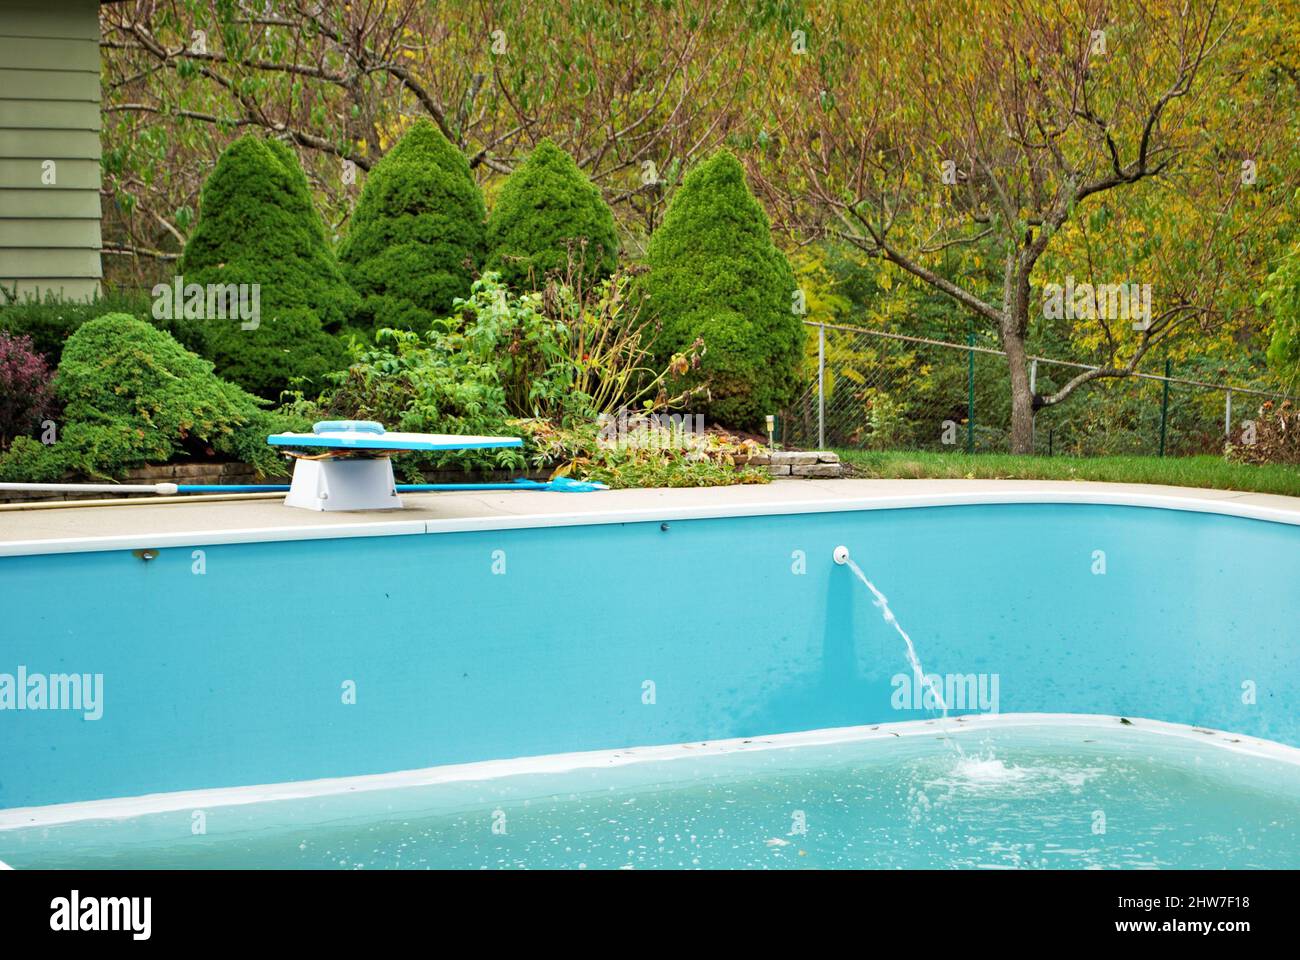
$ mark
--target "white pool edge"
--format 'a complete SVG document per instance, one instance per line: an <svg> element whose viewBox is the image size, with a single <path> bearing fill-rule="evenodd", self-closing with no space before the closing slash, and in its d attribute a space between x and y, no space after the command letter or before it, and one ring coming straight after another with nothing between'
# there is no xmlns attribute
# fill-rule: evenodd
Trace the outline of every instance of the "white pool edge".
<svg viewBox="0 0 1300 960"><path fill-rule="evenodd" d="M937 719L847 727L724 740L578 752L437 766L382 774L174 792L42 806L0 809L0 831L60 825L89 820L116 820L177 811L213 808L468 781L480 781L525 774L547 774L675 759L806 746L832 745L900 737L941 735ZM1229 732L1142 718L1129 718L1133 729L1216 746L1223 749L1300 766L1300 748ZM948 732L961 736L976 731L1048 726L1095 730L1116 728L1121 719L1110 715L1033 713L967 715L947 722Z"/></svg>
<svg viewBox="0 0 1300 960"><path fill-rule="evenodd" d="M1213 514L1300 526L1300 511L1237 501L1232 497L1203 497L1182 494L1148 493L1131 490L1033 488L1029 489L953 491L799 500L774 499L766 501L675 507L671 506L552 514L542 513L422 520L402 520L343 523L320 526L264 527L91 537L62 537L0 542L0 557L194 546L491 531L500 530L808 514L973 505L1040 504L1082 504L1143 507Z"/></svg>

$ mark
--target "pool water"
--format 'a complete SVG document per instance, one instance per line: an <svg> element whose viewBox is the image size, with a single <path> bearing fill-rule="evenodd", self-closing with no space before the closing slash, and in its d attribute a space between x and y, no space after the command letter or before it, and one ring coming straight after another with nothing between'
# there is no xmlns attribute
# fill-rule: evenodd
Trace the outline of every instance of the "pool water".
<svg viewBox="0 0 1300 960"><path fill-rule="evenodd" d="M0 831L0 858L17 868L552 868L575 869L718 868L800 869L849 868L1300 868L1300 766L1277 757L1225 748L1208 735L1171 736L1116 722L1111 726L1044 725L966 731L951 741L933 732L827 744L762 748L761 740L738 752L660 759L591 768L231 806Z"/></svg>

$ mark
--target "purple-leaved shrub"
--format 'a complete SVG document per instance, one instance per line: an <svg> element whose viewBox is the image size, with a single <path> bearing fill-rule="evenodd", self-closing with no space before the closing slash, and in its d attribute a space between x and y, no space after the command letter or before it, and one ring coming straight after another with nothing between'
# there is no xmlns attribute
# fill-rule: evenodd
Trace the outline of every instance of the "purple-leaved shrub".
<svg viewBox="0 0 1300 960"><path fill-rule="evenodd" d="M14 437L30 433L53 410L52 372L43 355L34 348L31 338L27 336L13 336L5 331L0 331L0 449L6 448Z"/></svg>

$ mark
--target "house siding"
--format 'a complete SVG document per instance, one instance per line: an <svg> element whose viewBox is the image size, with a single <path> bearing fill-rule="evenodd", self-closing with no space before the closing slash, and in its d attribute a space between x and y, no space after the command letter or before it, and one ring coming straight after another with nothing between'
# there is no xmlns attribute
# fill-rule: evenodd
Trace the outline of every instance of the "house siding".
<svg viewBox="0 0 1300 960"><path fill-rule="evenodd" d="M83 299L97 294L102 273L101 259L100 76L98 0L5 0L0 3L0 282L8 294L44 296L49 291L71 299ZM54 183L43 183L46 161L53 161Z"/></svg>

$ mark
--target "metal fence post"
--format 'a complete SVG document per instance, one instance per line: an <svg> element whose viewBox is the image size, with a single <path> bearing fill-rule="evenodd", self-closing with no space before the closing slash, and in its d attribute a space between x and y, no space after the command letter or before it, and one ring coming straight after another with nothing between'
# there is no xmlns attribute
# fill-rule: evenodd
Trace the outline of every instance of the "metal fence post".
<svg viewBox="0 0 1300 960"><path fill-rule="evenodd" d="M1224 427L1225 439L1230 439L1231 435L1232 397L1232 390L1228 388L1225 392L1225 416Z"/></svg>
<svg viewBox="0 0 1300 960"><path fill-rule="evenodd" d="M825 324L818 324L818 367L817 380L818 402L818 450L825 450L825 401L824 380L825 358Z"/></svg>
<svg viewBox="0 0 1300 960"><path fill-rule="evenodd" d="M1171 374L1171 360L1166 357L1165 366L1160 424L1159 456L1164 458L1166 450L1166 436L1169 390L1169 386Z"/></svg>
<svg viewBox="0 0 1300 960"><path fill-rule="evenodd" d="M1038 364L1038 359L1032 359L1029 374L1029 390L1032 398L1036 396L1036 379ZM1031 403L1031 450L1036 451L1035 441L1036 439L1036 410Z"/></svg>
<svg viewBox="0 0 1300 960"><path fill-rule="evenodd" d="M967 453L974 453L975 392L975 350L968 350L968 418L967 441ZM968 346L973 347L975 343L975 334L973 328L973 323L968 323Z"/></svg>

